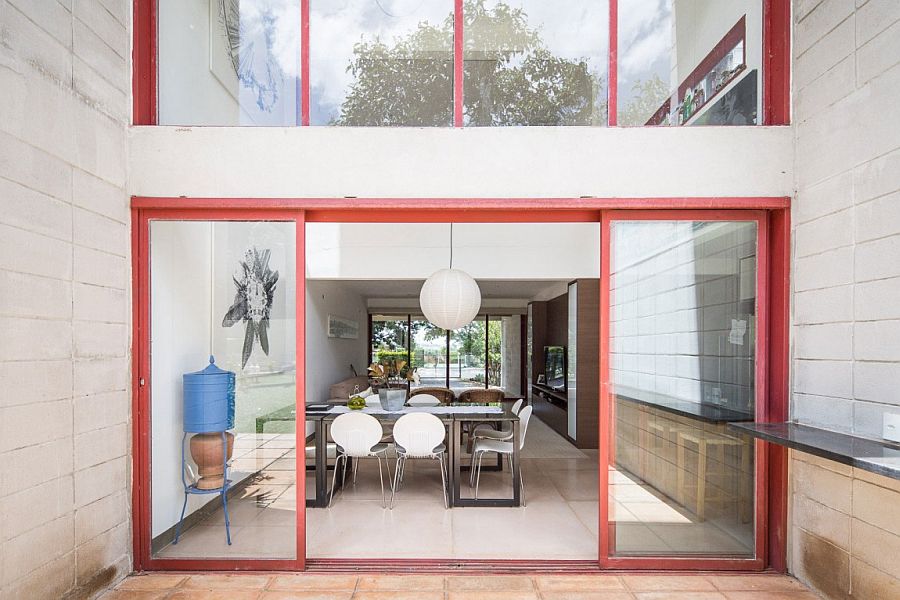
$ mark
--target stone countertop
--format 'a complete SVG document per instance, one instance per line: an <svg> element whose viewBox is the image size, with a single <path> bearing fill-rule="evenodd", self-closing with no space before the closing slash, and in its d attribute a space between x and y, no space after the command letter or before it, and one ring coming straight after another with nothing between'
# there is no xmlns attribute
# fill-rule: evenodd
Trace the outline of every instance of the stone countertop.
<svg viewBox="0 0 900 600"><path fill-rule="evenodd" d="M769 442L811 454L888 477L900 480L900 445L859 437L795 423L734 423L729 426L736 430Z"/></svg>

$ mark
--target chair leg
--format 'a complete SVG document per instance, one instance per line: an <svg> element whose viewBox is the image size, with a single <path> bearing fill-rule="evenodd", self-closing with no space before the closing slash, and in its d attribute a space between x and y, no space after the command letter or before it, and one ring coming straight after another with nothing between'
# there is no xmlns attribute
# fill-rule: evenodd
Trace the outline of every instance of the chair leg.
<svg viewBox="0 0 900 600"><path fill-rule="evenodd" d="M385 496L383 475L382 466L382 458L380 454L377 457L379 468L379 479L381 487L382 503L382 509L387 508L386 500Z"/></svg>
<svg viewBox="0 0 900 600"><path fill-rule="evenodd" d="M226 535L227 545L231 546L230 527L230 522L228 513L227 502L227 487L223 487L221 494L224 514L225 522Z"/></svg>
<svg viewBox="0 0 900 600"><path fill-rule="evenodd" d="M180 535L180 531L183 521L186 510L186 506L188 499L188 495L186 491L184 495L184 500L180 518L178 523L176 527L175 538L172 545L177 545Z"/></svg>
<svg viewBox="0 0 900 600"><path fill-rule="evenodd" d="M447 488L444 467L444 455L445 454L441 453L436 456L439 462L439 466L441 471L442 481L442 488L444 499L445 505L445 509L449 508Z"/></svg>
<svg viewBox="0 0 900 600"><path fill-rule="evenodd" d="M356 485L357 481L357 477L359 462L359 460L354 460L353 465L352 482L354 486Z"/></svg>
<svg viewBox="0 0 900 600"><path fill-rule="evenodd" d="M343 458L344 474L346 467L346 455L342 454L339 454L336 459L334 472L331 490L329 497L328 507L330 508L333 501L334 494L336 487L336 482L338 475L338 466L341 462ZM345 478L342 475L342 484Z"/></svg>
<svg viewBox="0 0 900 600"><path fill-rule="evenodd" d="M526 498L525 490L524 475L520 464L519 474L520 484L520 492L522 507L526 507L526 503L525 496Z"/></svg>
<svg viewBox="0 0 900 600"><path fill-rule="evenodd" d="M478 495L478 491L480 482L480 478L481 468L483 460L484 452L481 452L478 457L477 464L477 470L476 474L475 487L474 497L477 501Z"/></svg>
<svg viewBox="0 0 900 600"><path fill-rule="evenodd" d="M391 490L391 497L389 507L392 511L396 491L399 485L400 468L404 459L402 456L398 456L394 474L393 479Z"/></svg>

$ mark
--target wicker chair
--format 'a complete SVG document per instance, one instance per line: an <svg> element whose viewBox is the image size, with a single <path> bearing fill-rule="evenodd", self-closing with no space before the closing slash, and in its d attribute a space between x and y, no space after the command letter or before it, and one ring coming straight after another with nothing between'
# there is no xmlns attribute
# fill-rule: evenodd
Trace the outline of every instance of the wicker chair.
<svg viewBox="0 0 900 600"><path fill-rule="evenodd" d="M436 397L442 404L447 405L456 401L456 396L454 392L448 388L432 387L422 387L411 390L409 393L409 398L419 394L428 394Z"/></svg>
<svg viewBox="0 0 900 600"><path fill-rule="evenodd" d="M502 389L490 388L488 389L468 389L460 393L458 400L461 403L488 403L503 402L505 395Z"/></svg>

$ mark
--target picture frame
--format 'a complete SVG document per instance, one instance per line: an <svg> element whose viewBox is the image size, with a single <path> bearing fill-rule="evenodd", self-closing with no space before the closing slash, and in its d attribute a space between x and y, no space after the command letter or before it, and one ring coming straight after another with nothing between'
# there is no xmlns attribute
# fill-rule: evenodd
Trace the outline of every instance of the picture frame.
<svg viewBox="0 0 900 600"><path fill-rule="evenodd" d="M344 339L358 339L359 335L359 322L351 319L329 314L327 318L327 335L329 338Z"/></svg>

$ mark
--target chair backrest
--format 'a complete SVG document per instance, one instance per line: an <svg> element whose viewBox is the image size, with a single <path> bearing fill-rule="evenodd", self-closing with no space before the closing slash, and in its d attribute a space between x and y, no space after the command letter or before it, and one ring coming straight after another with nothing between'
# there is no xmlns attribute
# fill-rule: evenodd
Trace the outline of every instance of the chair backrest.
<svg viewBox="0 0 900 600"><path fill-rule="evenodd" d="M504 391L496 388L484 389L480 388L478 389L468 389L460 393L458 401L464 403L485 403L502 402L505 396Z"/></svg>
<svg viewBox="0 0 900 600"><path fill-rule="evenodd" d="M379 443L383 435L383 428L377 419L369 414L357 412L340 414L331 425L331 434L334 441L341 447L348 456L355 457L364 457L369 455L372 447Z"/></svg>
<svg viewBox="0 0 900 600"><path fill-rule="evenodd" d="M443 404L449 404L456 401L456 394L451 390L447 388L431 387L421 387L410 390L409 397L411 398L417 395L426 394L434 396Z"/></svg>
<svg viewBox="0 0 900 600"><path fill-rule="evenodd" d="M518 415L521 410L524 399L519 399L513 404L511 408L511 412L516 415Z"/></svg>
<svg viewBox="0 0 900 600"><path fill-rule="evenodd" d="M408 413L399 418L394 425L393 432L395 443L403 448L410 457L424 457L432 455L435 448L443 442L446 433L444 425L438 417L429 413Z"/></svg>
<svg viewBox="0 0 900 600"><path fill-rule="evenodd" d="M533 408L532 406L527 406L518 413L520 424L520 440L519 438L520 451L524 446L526 433Z"/></svg>
<svg viewBox="0 0 900 600"><path fill-rule="evenodd" d="M436 397L429 394L418 394L409 398L407 404L410 406L439 406L442 402Z"/></svg>

